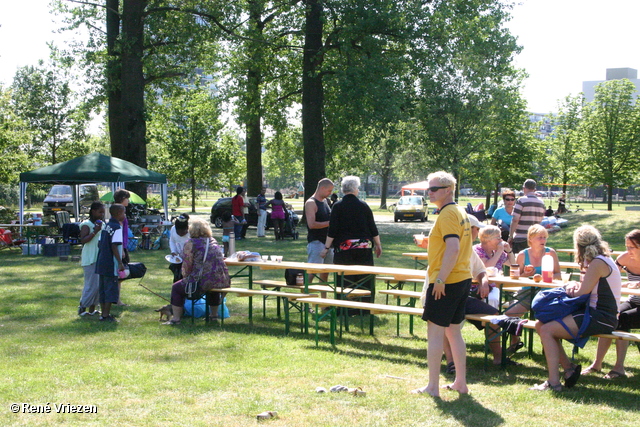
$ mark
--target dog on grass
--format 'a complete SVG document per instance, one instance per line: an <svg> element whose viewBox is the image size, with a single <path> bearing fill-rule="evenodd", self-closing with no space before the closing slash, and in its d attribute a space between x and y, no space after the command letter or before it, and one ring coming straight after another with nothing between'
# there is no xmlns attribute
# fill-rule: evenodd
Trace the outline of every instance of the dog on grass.
<svg viewBox="0 0 640 427"><path fill-rule="evenodd" d="M153 310L160 313L160 317L159 321L163 321L163 316L166 316L166 320L169 321L173 314L172 306L169 304L157 309Z"/></svg>

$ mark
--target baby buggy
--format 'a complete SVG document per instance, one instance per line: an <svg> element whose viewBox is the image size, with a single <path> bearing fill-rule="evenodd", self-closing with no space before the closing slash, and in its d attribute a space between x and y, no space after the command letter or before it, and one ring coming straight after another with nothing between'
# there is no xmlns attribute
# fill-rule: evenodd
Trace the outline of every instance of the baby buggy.
<svg viewBox="0 0 640 427"><path fill-rule="evenodd" d="M286 205L285 218L283 232L282 234L283 238L290 237L294 240L298 240L299 234L296 229L299 221L299 217L295 212L290 205Z"/></svg>

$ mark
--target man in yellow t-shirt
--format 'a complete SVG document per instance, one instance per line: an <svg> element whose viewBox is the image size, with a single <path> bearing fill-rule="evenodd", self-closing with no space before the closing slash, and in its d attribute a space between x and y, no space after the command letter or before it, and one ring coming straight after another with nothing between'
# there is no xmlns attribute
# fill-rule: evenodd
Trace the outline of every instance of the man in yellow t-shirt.
<svg viewBox="0 0 640 427"><path fill-rule="evenodd" d="M470 261L472 246L472 238L469 220L465 211L454 202L456 180L451 174L441 171L428 175L430 202L436 205L439 215L429 235L428 256L429 265L427 277L429 282L423 319L428 322L428 357L429 381L427 386L414 390L415 393L427 393L433 396L439 396L439 377L445 333L450 343L456 368L456 376L454 382L444 387L465 394L469 392L466 382L466 348L461 332L461 324L464 319L466 298L469 294L471 282Z"/></svg>

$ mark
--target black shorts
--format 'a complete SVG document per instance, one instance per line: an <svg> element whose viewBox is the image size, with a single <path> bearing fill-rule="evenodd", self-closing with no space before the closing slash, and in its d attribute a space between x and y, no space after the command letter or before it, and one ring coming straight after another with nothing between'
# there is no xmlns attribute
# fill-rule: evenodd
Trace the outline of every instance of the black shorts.
<svg viewBox="0 0 640 427"><path fill-rule="evenodd" d="M615 316L612 316L592 308L589 309L590 321L586 329L581 335L581 337L591 336L601 334L609 334L615 330L618 322ZM579 329L581 327L584 316L584 310L579 310L572 315Z"/></svg>
<svg viewBox="0 0 640 427"><path fill-rule="evenodd" d="M434 283L429 284L426 303L423 314L422 319L426 321L430 321L442 327L447 327L451 324L461 324L465 317L466 301L470 293L471 279L467 279L457 283L445 284L445 295L438 300L434 299L432 294Z"/></svg>
<svg viewBox="0 0 640 427"><path fill-rule="evenodd" d="M640 305L635 302L636 301L628 301L624 302L620 305L619 320L617 329L623 331L629 331L632 329L636 329L640 328Z"/></svg>
<svg viewBox="0 0 640 427"><path fill-rule="evenodd" d="M488 304L482 300L471 296L466 299L465 314L497 315L499 312L496 308ZM475 326L479 330L484 329L484 323L477 321L469 320L469 322Z"/></svg>

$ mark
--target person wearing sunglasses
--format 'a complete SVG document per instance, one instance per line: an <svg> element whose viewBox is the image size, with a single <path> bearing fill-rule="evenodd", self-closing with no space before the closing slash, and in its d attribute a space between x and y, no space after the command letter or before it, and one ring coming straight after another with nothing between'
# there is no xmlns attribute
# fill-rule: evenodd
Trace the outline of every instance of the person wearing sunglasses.
<svg viewBox="0 0 640 427"><path fill-rule="evenodd" d="M516 196L514 190L505 190L502 194L504 205L501 207L495 210L492 216L491 225L496 225L501 229L503 240L507 240L509 236L509 232L513 217L513 212L516 200Z"/></svg>
<svg viewBox="0 0 640 427"><path fill-rule="evenodd" d="M472 251L472 238L470 221L464 209L454 202L456 179L448 172L441 171L429 174L429 201L438 208L438 217L429 234L428 253L428 271L424 286L427 287L423 318L427 322L428 348L428 384L421 388L413 390L412 393L426 393L437 398L440 392L439 379L445 334L449 342L456 370L454 383L443 387L464 394L469 392L466 380L466 347L461 332L462 323L465 317L466 300L470 293L471 281L471 269L470 262Z"/></svg>

